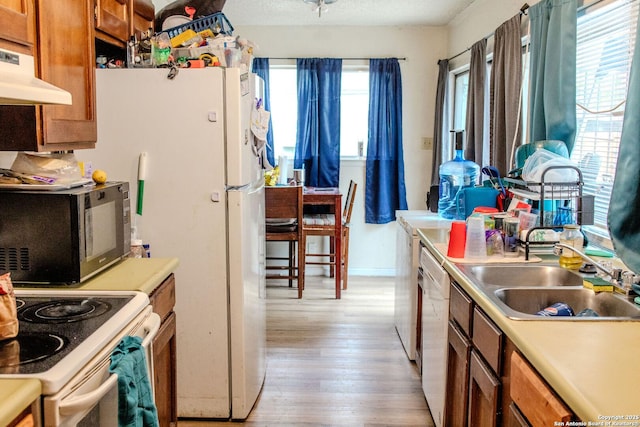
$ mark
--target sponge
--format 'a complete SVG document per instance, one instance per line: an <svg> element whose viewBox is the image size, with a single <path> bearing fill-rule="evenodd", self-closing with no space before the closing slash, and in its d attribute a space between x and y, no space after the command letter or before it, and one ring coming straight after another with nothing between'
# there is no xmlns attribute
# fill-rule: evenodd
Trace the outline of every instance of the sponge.
<svg viewBox="0 0 640 427"><path fill-rule="evenodd" d="M603 279L599 277L594 277L592 278L583 278L583 286L586 288L591 289L595 292L613 292L613 286L610 282Z"/></svg>

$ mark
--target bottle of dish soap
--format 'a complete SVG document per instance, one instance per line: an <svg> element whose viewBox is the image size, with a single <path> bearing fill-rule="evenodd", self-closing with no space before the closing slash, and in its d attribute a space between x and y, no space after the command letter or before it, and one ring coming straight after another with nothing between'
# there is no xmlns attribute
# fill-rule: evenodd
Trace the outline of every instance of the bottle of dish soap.
<svg viewBox="0 0 640 427"><path fill-rule="evenodd" d="M563 231L559 237L559 242L577 249L580 250L584 243L584 238L578 225L574 224L565 224L563 227ZM569 269L576 270L580 268L583 262L582 258L572 250L563 247L559 260L560 266Z"/></svg>
<svg viewBox="0 0 640 427"><path fill-rule="evenodd" d="M480 172L480 167L476 163L464 159L463 152L463 130L451 131L454 135L455 147L455 158L442 164L439 169L440 180L439 185L439 191L438 212L439 216L448 219L455 219L462 220L466 219L463 207L459 209L458 197L460 192L467 187L472 187L476 185Z"/></svg>

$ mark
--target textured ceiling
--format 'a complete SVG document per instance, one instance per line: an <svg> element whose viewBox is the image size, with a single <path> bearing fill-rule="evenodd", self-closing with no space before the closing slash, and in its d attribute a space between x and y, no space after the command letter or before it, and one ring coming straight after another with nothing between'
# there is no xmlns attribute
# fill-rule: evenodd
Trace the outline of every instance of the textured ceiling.
<svg viewBox="0 0 640 427"><path fill-rule="evenodd" d="M329 10L320 17L312 11L312 6L302 0L227 0L223 12L229 20L233 26L258 25L327 25L388 26L423 25L434 26L446 25L460 12L476 0L339 0L327 6ZM158 11L174 0L152 0Z"/></svg>

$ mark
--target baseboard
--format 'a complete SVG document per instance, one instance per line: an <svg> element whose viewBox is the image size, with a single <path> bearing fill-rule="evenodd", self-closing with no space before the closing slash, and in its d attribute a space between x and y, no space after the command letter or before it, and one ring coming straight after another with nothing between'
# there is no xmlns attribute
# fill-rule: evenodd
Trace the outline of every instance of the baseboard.
<svg viewBox="0 0 640 427"><path fill-rule="evenodd" d="M349 275L354 276L382 277L394 277L396 273L395 269L383 269L361 268L351 269L350 267L349 271ZM307 266L305 269L305 276L323 276L328 274L328 268L329 267L325 267L327 270L322 267L313 267Z"/></svg>

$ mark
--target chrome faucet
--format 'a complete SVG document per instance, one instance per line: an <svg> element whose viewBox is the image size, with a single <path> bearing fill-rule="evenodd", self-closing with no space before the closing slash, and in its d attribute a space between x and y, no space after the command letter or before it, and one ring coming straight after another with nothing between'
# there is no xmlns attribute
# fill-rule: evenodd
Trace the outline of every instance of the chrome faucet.
<svg viewBox="0 0 640 427"><path fill-rule="evenodd" d="M556 243L554 247L554 255L560 255L563 248L570 250L581 257L582 259L610 277L612 285L616 288L616 292L621 293L628 297L633 296L631 284L638 281L640 277L632 272L624 271L618 268L614 268L610 269L603 266L584 253L569 245L562 243Z"/></svg>

